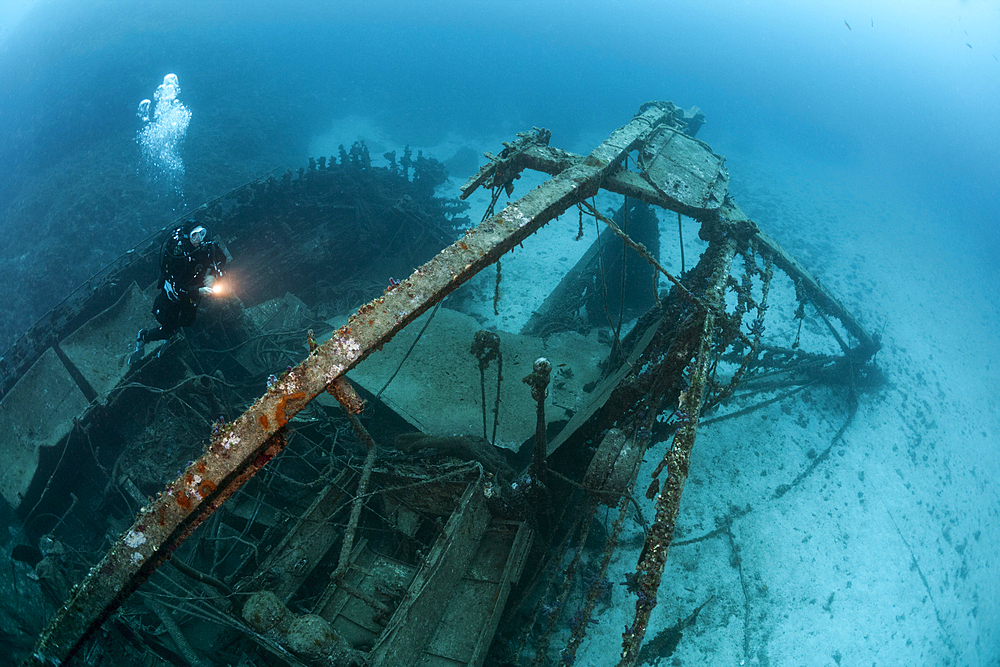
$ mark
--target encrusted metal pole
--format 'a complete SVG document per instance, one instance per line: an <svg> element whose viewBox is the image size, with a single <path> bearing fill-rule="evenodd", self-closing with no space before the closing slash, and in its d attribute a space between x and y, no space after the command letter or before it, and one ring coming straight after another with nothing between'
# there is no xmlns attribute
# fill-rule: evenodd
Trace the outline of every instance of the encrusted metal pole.
<svg viewBox="0 0 1000 667"><path fill-rule="evenodd" d="M350 515L342 542L338 563L330 579L340 584L349 566L350 557L361 512L365 504L367 489L378 453L378 445L356 415L365 409L365 403L350 384L346 377L342 376L329 386L332 393L341 405L345 412L353 429L358 437L368 448L366 457L358 484Z"/></svg>
<svg viewBox="0 0 1000 667"><path fill-rule="evenodd" d="M678 401L678 414L683 415L681 424L675 433L674 440L654 474L654 479L666 467L667 478L655 499L655 516L636 567L634 578L629 577L629 589L637 594L635 621L624 630L620 667L630 667L635 664L652 610L657 605L657 593L676 525L682 493L687 476L707 379L710 371L711 351L716 317L714 312L721 312L725 305L725 290L730 269L737 247L737 237L723 233L714 235L705 257L710 263L711 273L704 298L712 308L700 311L686 328L698 336L699 342L691 369L689 387L681 392Z"/></svg>
<svg viewBox="0 0 1000 667"><path fill-rule="evenodd" d="M547 484L546 473L546 426L544 404L550 379L552 367L550 362L544 357L540 357L533 363L533 371L522 380L530 386L532 398L536 401L536 429L533 456L530 475L532 479L543 484Z"/></svg>
<svg viewBox="0 0 1000 667"><path fill-rule="evenodd" d="M32 654L22 666L64 665L84 641L177 547L194 529L284 447L281 431L287 422L316 396L433 305L575 203L596 194L606 176L618 169L627 153L642 146L651 133L670 114L659 107L649 107L615 132L586 158L563 171L467 233L381 297L365 305L324 344L311 351L306 360L280 378L243 415L212 438L203 455L195 461L152 502L141 510L133 526L124 533L77 587L41 635Z"/></svg>

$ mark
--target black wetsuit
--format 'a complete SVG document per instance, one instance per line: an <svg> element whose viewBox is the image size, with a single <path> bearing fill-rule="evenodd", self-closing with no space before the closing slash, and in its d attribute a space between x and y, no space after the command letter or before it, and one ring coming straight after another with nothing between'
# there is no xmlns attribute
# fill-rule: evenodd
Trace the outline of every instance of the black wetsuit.
<svg viewBox="0 0 1000 667"><path fill-rule="evenodd" d="M161 255L161 291L154 301L153 314L161 326L141 333L142 342L165 340L175 333L178 328L190 326L194 322L201 296L199 289L204 286L207 275L221 276L226 262L226 256L215 242L205 241L195 247L190 243L189 228L182 227L173 231L164 243Z"/></svg>

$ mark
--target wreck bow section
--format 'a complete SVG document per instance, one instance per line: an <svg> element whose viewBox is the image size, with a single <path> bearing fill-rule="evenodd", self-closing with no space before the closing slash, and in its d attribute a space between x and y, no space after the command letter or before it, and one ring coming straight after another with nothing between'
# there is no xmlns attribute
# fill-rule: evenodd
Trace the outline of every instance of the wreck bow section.
<svg viewBox="0 0 1000 667"><path fill-rule="evenodd" d="M498 660L572 663L598 607L644 454L658 441L673 440L645 493L654 504L654 517L627 588L635 598L635 619L624 634L621 665L636 664L669 549L700 419L766 372L792 383L857 375L879 345L830 292L741 211L728 194L729 177L722 158L694 136L704 116L654 101L585 157L551 147L545 129L520 134L463 186L463 199L482 186L491 190L493 203L481 222L377 298L363 304L320 345L310 330L305 358L269 380L267 389L231 424L217 423L202 453L144 507L76 587L42 635L26 665L63 664L146 580L159 575L184 541L262 472L281 464L289 440L316 429L314 449L331 448L317 406L342 404L363 449L338 471L331 455L322 476L300 491L313 499L263 559L252 553L225 582L178 563L185 576L219 591L223 598L198 611L251 637L258 650L285 664L486 664ZM548 379L532 392L539 404L532 462L498 455L488 437L485 370L496 356L480 355L484 439L419 440L452 456L437 466L416 463L368 432L354 414L365 408L344 375L390 343L399 332L546 224L576 206L582 231L585 216L606 230L529 321L521 335L541 337L582 325L582 313L620 311L603 376L554 437L546 433L545 402ZM658 230L657 211L697 220L702 249L691 269L667 271L653 242L638 237L640 218ZM602 246L611 240L650 271L643 279L607 288ZM581 586L583 544L602 504L618 510L603 551L590 563L591 581ZM510 195L525 168L545 172L552 177L493 215L492 207L504 191ZM192 607L165 610L147 597L149 611L158 615L189 663L199 659L170 615L192 611ZM833 342L807 352L800 341L806 306L810 304ZM764 335L768 311L801 333L784 345ZM251 532L269 487L263 487L254 503L243 503L241 541ZM590 201L602 190L627 198L617 213L606 216ZM648 297L627 335L621 325L632 291ZM391 418L373 388L366 398L386 424ZM577 609L565 637L559 622L572 601ZM305 586L316 593L290 607L287 603ZM461 626L473 619L476 632L471 642ZM595 286L602 286L605 302L595 307ZM620 300L609 309L607 293L619 293ZM319 637L311 648L302 643L304 636ZM233 350L251 344L248 335Z"/></svg>

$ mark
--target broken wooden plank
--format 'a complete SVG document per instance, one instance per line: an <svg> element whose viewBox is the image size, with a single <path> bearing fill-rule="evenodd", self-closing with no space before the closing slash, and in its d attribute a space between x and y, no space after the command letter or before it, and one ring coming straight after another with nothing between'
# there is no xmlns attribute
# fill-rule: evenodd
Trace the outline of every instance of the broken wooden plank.
<svg viewBox="0 0 1000 667"><path fill-rule="evenodd" d="M403 665L415 665L433 636L473 558L490 519L481 477L469 485L410 586L407 597L395 611L384 631L370 653L369 662L373 667Z"/></svg>
<svg viewBox="0 0 1000 667"><path fill-rule="evenodd" d="M313 351L304 362L284 375L238 419L213 437L204 454L139 514L131 529L121 536L101 562L92 569L43 632L25 666L62 665L77 650L82 642L146 579L193 530L284 446L280 433L287 422L321 392L422 313L572 205L596 193L607 175L618 169L628 152L637 148L670 114L654 105L614 132L580 163L565 170L470 231L381 297L362 307L331 339Z"/></svg>
<svg viewBox="0 0 1000 667"><path fill-rule="evenodd" d="M456 665L479 667L484 663L495 633L512 584L518 580L531 543L531 529L523 522L506 521L494 518L484 533L465 573L455 587L450 602L434 634L416 663L424 667L452 667Z"/></svg>
<svg viewBox="0 0 1000 667"><path fill-rule="evenodd" d="M308 577L337 540L341 537L343 529L332 521L347 501L347 488L356 482L357 473L351 469L345 469L321 491L308 509L269 554L259 568L260 573L273 573L275 580L268 588L285 604ZM255 582L251 581L241 587L245 590L255 590Z"/></svg>

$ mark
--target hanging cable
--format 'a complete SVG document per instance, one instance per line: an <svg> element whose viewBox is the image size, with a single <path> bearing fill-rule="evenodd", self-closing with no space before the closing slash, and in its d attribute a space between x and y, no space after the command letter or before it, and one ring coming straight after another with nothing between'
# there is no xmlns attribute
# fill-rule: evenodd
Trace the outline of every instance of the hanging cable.
<svg viewBox="0 0 1000 667"><path fill-rule="evenodd" d="M677 213L678 220L678 224L679 244L681 259L681 274L683 275L685 272L685 261L684 248L683 233L681 221L682 217L680 212Z"/></svg>

